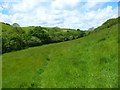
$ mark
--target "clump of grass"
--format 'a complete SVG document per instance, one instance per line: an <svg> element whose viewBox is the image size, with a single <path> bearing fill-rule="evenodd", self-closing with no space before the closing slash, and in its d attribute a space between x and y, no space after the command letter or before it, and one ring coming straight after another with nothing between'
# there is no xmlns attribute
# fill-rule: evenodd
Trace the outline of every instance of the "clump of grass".
<svg viewBox="0 0 120 90"><path fill-rule="evenodd" d="M81 60L76 59L72 61L73 65L75 65L76 66L81 64L85 64L86 62L82 60Z"/></svg>
<svg viewBox="0 0 120 90"><path fill-rule="evenodd" d="M20 84L20 88L28 88L29 86L27 82L23 82Z"/></svg>
<svg viewBox="0 0 120 90"><path fill-rule="evenodd" d="M119 36L117 42L120 43L120 38Z"/></svg>
<svg viewBox="0 0 120 90"><path fill-rule="evenodd" d="M50 58L47 57L46 60L49 61L50 61Z"/></svg>
<svg viewBox="0 0 120 90"><path fill-rule="evenodd" d="M37 88L38 87L37 83L33 82L35 83L31 83L29 88Z"/></svg>
<svg viewBox="0 0 120 90"><path fill-rule="evenodd" d="M105 41L107 39L105 37L100 39L99 38L98 42Z"/></svg>
<svg viewBox="0 0 120 90"><path fill-rule="evenodd" d="M39 69L37 72L39 74L41 74L45 71L43 69Z"/></svg>
<svg viewBox="0 0 120 90"><path fill-rule="evenodd" d="M20 84L20 88L24 88L28 89L33 88L37 88L38 87L37 83L33 82L33 83L28 82L24 82Z"/></svg>
<svg viewBox="0 0 120 90"><path fill-rule="evenodd" d="M99 61L101 61L98 63L102 64L105 64L109 62L109 59L105 57L101 57Z"/></svg>

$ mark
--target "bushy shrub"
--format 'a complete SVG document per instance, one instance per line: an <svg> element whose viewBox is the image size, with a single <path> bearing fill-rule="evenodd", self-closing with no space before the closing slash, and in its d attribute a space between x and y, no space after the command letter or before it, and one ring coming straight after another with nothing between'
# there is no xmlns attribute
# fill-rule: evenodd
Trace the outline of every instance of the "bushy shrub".
<svg viewBox="0 0 120 90"><path fill-rule="evenodd" d="M75 39L85 36L85 32L84 31L76 30L63 30L62 28L62 30L59 28L58 27L52 28L49 30L48 28L44 28L40 26L35 27L28 32L26 32L18 25L20 24L14 23L12 27L11 25L12 29L8 30L2 30L2 47L3 53L9 52L12 51L20 50L25 48L37 46L44 44L59 42L61 42Z"/></svg>

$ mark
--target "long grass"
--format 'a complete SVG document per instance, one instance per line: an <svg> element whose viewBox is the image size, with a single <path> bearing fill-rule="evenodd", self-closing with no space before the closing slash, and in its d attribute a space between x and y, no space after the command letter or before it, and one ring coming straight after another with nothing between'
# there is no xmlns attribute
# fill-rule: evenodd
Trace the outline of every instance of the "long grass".
<svg viewBox="0 0 120 90"><path fill-rule="evenodd" d="M112 26L112 27L92 33L88 36L75 40L64 42L53 44L45 45L37 47L35 47L24 50L14 52L3 54L3 60L2 58L3 68L2 66L3 74L3 81L2 79L3 88L55 88L114 88L118 87L118 42L117 25Z"/></svg>

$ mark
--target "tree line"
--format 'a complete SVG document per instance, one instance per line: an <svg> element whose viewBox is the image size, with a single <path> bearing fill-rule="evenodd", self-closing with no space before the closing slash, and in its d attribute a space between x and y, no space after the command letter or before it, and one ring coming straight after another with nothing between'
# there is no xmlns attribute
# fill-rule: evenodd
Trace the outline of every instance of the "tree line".
<svg viewBox="0 0 120 90"><path fill-rule="evenodd" d="M51 29L50 28L46 28L39 26L35 27L27 32L20 27L19 25L15 24L13 24L12 28L9 30L2 29L2 53L6 53L8 52L15 51L23 49L30 47L39 46L45 44L60 42L76 39L82 37L86 36L84 31L80 31L79 29L75 30L65 30L67 31L61 30L62 29L56 27Z"/></svg>

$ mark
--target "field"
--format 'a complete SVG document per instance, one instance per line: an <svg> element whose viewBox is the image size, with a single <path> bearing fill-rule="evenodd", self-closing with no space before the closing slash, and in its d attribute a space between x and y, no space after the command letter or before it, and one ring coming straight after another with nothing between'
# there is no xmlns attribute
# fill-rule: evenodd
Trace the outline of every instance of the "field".
<svg viewBox="0 0 120 90"><path fill-rule="evenodd" d="M3 75L2 82L3 88L111 88L117 88L118 86L118 34L118 26L117 24L110 27L111 28L107 28L97 31L93 32L89 35L85 37L79 39L63 42L45 45L30 48L18 51L3 54L2 57L2 71Z"/></svg>

